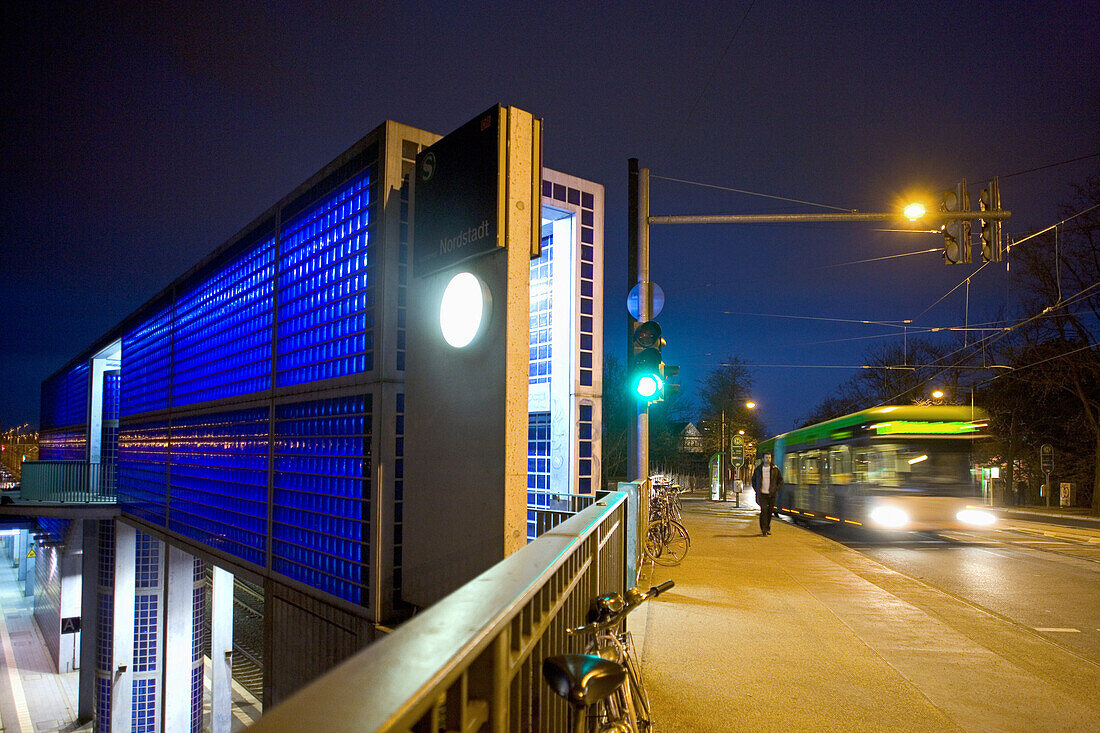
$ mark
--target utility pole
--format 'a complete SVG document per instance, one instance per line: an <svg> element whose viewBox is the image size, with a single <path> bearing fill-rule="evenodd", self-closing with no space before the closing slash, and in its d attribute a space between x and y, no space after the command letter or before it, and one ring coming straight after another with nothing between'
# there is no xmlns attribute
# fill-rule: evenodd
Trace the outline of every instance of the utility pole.
<svg viewBox="0 0 1100 733"><path fill-rule="evenodd" d="M638 321L628 314L627 355L626 367L628 371L632 368L634 353L634 332L638 323L644 323L652 319L652 284L649 277L649 169L639 169L638 159L630 158L628 163L628 293L635 285L639 286ZM628 456L627 477L629 481L646 481L649 476L649 425L648 402L633 400L632 417L628 425Z"/></svg>
<svg viewBox="0 0 1100 733"><path fill-rule="evenodd" d="M771 215L739 214L677 215L649 216L649 169L639 167L639 159L629 158L628 166L628 291L638 285L640 289L638 322L628 315L628 371L633 363L634 333L637 323L644 323L652 318L653 305L649 266L649 226L657 224L727 224L869 222L892 221L906 217L898 212L853 212L821 214L775 214ZM645 480L649 474L648 448L649 428L647 403L637 402L634 418L628 428L628 480ZM943 222L947 225L958 222L960 231L966 231L965 241L958 244L970 251L970 222L978 212L970 211L964 180L958 187L959 203L956 210L944 210L927 214L928 218ZM999 236L1001 222L1012 216L1010 211L1000 210L999 189L990 200L991 209L980 211L983 226L995 227Z"/></svg>

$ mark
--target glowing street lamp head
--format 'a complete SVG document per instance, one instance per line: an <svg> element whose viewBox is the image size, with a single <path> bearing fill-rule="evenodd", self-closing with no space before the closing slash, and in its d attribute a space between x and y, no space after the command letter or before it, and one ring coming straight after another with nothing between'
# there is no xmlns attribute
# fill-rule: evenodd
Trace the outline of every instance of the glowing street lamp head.
<svg viewBox="0 0 1100 733"><path fill-rule="evenodd" d="M921 218L925 215L926 211L925 207L919 203L910 203L904 208L903 215L911 221L915 221Z"/></svg>
<svg viewBox="0 0 1100 733"><path fill-rule="evenodd" d="M942 399L944 396L944 391L937 389L932 392L931 395L934 399Z"/></svg>
<svg viewBox="0 0 1100 733"><path fill-rule="evenodd" d="M448 344L455 348L463 348L471 344L482 331L488 320L491 302L489 291L483 282L474 274L467 272L460 272L453 277L445 288L440 307L440 327L444 338Z"/></svg>
<svg viewBox="0 0 1100 733"><path fill-rule="evenodd" d="M754 409L758 406L757 405L754 401L750 400L745 403L745 405L749 410Z"/></svg>

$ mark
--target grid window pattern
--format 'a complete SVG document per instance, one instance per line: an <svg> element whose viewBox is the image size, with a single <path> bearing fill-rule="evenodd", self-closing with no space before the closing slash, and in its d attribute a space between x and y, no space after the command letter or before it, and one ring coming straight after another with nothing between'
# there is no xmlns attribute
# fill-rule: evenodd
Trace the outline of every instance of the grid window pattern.
<svg viewBox="0 0 1100 733"><path fill-rule="evenodd" d="M110 420L117 421L119 418L119 407L121 376L120 371L109 371L104 373L103 388L103 420Z"/></svg>
<svg viewBox="0 0 1100 733"><path fill-rule="evenodd" d="M85 431L83 429L74 431L59 431L41 434L39 442L39 460L72 461L83 461L86 456L87 441Z"/></svg>
<svg viewBox="0 0 1100 733"><path fill-rule="evenodd" d="M275 407L274 485L272 570L359 605L366 597L370 507L371 433L371 398L368 394L285 405Z"/></svg>
<svg viewBox="0 0 1100 733"><path fill-rule="evenodd" d="M578 357L579 369L578 378L580 386L593 386L594 378L594 357L593 344L594 340L595 244L594 197L592 193L544 180L542 186L542 195L580 207L580 260L579 297L579 346Z"/></svg>
<svg viewBox="0 0 1100 733"><path fill-rule="evenodd" d="M264 565L267 493L268 443L268 410L263 407L176 419L172 426L170 468L171 512L167 528L256 564Z"/></svg>
<svg viewBox="0 0 1100 733"><path fill-rule="evenodd" d="M40 412L40 429L45 430L87 424L87 419L89 380L89 366L85 363L76 366L61 374L56 375L43 382L41 393Z"/></svg>
<svg viewBox="0 0 1100 733"><path fill-rule="evenodd" d="M101 733L107 730L109 725L112 682L110 678L97 676L95 683L95 713L96 717L95 726L96 733Z"/></svg>
<svg viewBox="0 0 1100 733"><path fill-rule="evenodd" d="M577 493L584 494L592 494L593 486L592 482L593 462L593 405L581 403L578 407L578 449L579 463Z"/></svg>
<svg viewBox="0 0 1100 733"><path fill-rule="evenodd" d="M135 672L146 672L155 670L157 666L156 660L158 641L157 627L158 607L158 597L154 594L138 594L135 598L135 609L134 650L133 659Z"/></svg>
<svg viewBox="0 0 1100 733"><path fill-rule="evenodd" d="M101 520L98 524L98 532L97 607L96 661L95 706L97 721L110 721L110 713L113 666L114 564L115 554L113 521ZM97 730L104 730L107 724L98 724Z"/></svg>
<svg viewBox="0 0 1100 733"><path fill-rule="evenodd" d="M404 458L403 454L405 418L404 393L397 393L396 398L394 463L394 510L393 549L393 601L395 608L402 605L401 595L402 585L403 550L403 498L404 494L403 473Z"/></svg>
<svg viewBox="0 0 1100 733"><path fill-rule="evenodd" d="M166 494L169 432L167 420L132 425L124 424L119 429L117 484L118 502L123 511L163 526L166 521L167 498Z"/></svg>
<svg viewBox="0 0 1100 733"><path fill-rule="evenodd" d="M531 261L530 274L530 337L529 384L547 383L551 381L552 364L551 359L552 329L553 234L543 234L540 257Z"/></svg>
<svg viewBox="0 0 1100 733"><path fill-rule="evenodd" d="M549 502L551 445L550 434L551 421L549 412L534 412L529 414L528 449L528 509L549 507ZM527 541L534 539L536 531L536 514L528 510Z"/></svg>
<svg viewBox="0 0 1100 733"><path fill-rule="evenodd" d="M361 373L373 368L374 291L369 248L369 233L372 173L368 170L355 176L286 223L282 231L279 288L278 346L276 385L286 386Z"/></svg>
<svg viewBox="0 0 1100 733"><path fill-rule="evenodd" d="M132 690L132 733L156 733L156 679L150 678L148 679L134 679Z"/></svg>
<svg viewBox="0 0 1100 733"><path fill-rule="evenodd" d="M160 553L159 542L148 534L138 533L135 564L135 588L140 589L156 588L159 584Z"/></svg>
<svg viewBox="0 0 1100 733"><path fill-rule="evenodd" d="M204 681L204 667L203 663L205 641L204 628L206 595L205 590L205 561L195 558L193 570L193 584L192 623L193 627L192 644L191 702L191 733L201 733L202 729Z"/></svg>
<svg viewBox="0 0 1100 733"><path fill-rule="evenodd" d="M273 307L275 257L275 239L273 234L249 247L178 299L176 303L173 344L172 405L178 406L266 390L270 387L271 331Z"/></svg>
<svg viewBox="0 0 1100 733"><path fill-rule="evenodd" d="M165 307L122 337L122 376L120 388L120 418L154 410L167 409L169 400L169 383L171 363L171 332L172 320L170 307Z"/></svg>

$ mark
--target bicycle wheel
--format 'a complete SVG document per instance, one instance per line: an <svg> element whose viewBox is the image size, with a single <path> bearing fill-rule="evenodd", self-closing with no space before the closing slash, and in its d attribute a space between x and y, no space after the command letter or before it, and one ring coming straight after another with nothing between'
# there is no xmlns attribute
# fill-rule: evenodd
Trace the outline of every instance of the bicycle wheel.
<svg viewBox="0 0 1100 733"><path fill-rule="evenodd" d="M654 534L659 537L666 537L658 553L652 556L655 563L665 566L673 566L679 564L686 554L690 545L689 537L686 529L679 522L668 521L665 528L657 529ZM650 534L647 530L647 548L649 544L648 538ZM649 527L653 528L653 522Z"/></svg>
<svg viewBox="0 0 1100 733"><path fill-rule="evenodd" d="M626 657L626 664L628 679L637 728L641 733L645 733L653 730L653 725L648 694L642 682L640 672L637 667L632 637L627 633L626 645L629 651Z"/></svg>
<svg viewBox="0 0 1100 733"><path fill-rule="evenodd" d="M646 555L654 561L658 561L663 552L666 542L671 536L672 531L667 521L658 519L651 521L647 528L645 537L644 550Z"/></svg>

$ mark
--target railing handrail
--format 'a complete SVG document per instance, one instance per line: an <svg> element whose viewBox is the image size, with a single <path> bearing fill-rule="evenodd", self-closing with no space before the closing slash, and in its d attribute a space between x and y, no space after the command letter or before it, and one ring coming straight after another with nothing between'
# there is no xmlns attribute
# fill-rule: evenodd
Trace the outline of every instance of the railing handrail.
<svg viewBox="0 0 1100 733"><path fill-rule="evenodd" d="M403 624L397 630L349 658L266 713L254 727L258 730L382 731L428 709L462 671L462 662L483 652L572 554L568 551L588 539L627 499L624 493L614 492L534 540Z"/></svg>

